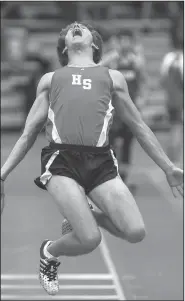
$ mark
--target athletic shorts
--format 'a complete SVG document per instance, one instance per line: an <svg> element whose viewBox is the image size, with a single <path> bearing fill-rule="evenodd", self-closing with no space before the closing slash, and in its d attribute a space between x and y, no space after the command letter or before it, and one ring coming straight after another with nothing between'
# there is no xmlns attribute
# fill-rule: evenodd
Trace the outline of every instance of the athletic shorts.
<svg viewBox="0 0 185 301"><path fill-rule="evenodd" d="M74 179L78 184L82 186L87 194L96 187L105 182L114 178L118 175L118 168L117 161L112 150L111 151L110 146L102 147L97 147L62 144L50 143L50 145L42 149L41 156L41 176L35 179L35 184L42 189L46 189L46 185L53 175L57 175L64 176Z"/></svg>

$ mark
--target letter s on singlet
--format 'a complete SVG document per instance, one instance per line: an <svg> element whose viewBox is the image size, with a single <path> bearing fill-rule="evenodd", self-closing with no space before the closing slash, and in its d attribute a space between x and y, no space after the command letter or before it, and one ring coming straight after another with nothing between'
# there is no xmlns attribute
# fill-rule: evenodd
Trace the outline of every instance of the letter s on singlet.
<svg viewBox="0 0 185 301"><path fill-rule="evenodd" d="M90 79L83 79L83 89L87 89L90 90L91 88L91 84L92 80Z"/></svg>

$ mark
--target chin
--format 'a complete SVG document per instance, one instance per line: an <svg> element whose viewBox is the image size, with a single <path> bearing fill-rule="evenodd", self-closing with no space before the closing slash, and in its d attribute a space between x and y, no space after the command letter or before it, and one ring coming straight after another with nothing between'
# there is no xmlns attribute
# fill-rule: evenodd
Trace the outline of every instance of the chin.
<svg viewBox="0 0 185 301"><path fill-rule="evenodd" d="M76 40L72 42L72 48L78 49L76 48L81 49L82 48L84 44L82 39L76 39Z"/></svg>
<svg viewBox="0 0 185 301"><path fill-rule="evenodd" d="M81 42L84 40L83 36L76 35L74 38L73 36L72 43L74 43L78 41L78 42L81 41Z"/></svg>

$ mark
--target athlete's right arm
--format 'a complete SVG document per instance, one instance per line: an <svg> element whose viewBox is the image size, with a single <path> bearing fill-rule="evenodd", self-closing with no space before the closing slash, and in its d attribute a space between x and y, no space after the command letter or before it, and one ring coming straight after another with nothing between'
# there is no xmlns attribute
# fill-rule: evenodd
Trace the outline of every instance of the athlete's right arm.
<svg viewBox="0 0 185 301"><path fill-rule="evenodd" d="M36 99L28 115L23 132L7 159L5 163L1 169L1 180L5 180L9 174L23 159L27 153L33 145L39 133L43 127L46 121L48 113L49 103L49 90L51 83L52 73L46 73L41 79L38 85L37 90Z"/></svg>

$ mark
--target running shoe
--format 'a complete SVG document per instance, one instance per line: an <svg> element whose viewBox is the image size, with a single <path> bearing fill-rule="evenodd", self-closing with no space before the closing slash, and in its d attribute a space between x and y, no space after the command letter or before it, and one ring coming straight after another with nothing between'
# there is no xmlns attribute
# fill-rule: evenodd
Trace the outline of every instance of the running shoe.
<svg viewBox="0 0 185 301"><path fill-rule="evenodd" d="M58 273L58 268L60 264L60 263L57 258L53 257L51 258L47 258L44 253L44 248L46 245L50 246L48 245L52 242L48 240L45 240L42 244L40 248L40 264L39 279L42 286L46 292L50 295L54 295L58 293L59 289Z"/></svg>

